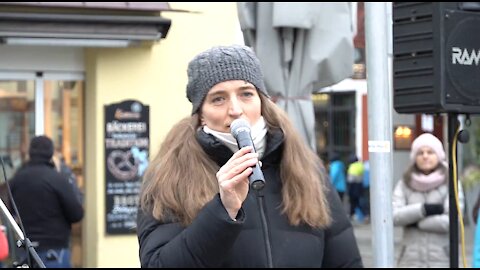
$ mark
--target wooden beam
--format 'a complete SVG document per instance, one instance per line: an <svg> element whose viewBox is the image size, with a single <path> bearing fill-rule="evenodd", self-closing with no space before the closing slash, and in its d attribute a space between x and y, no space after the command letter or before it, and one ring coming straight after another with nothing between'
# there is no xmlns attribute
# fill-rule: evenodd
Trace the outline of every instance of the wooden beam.
<svg viewBox="0 0 480 270"><path fill-rule="evenodd" d="M78 124L78 138L77 145L78 157L77 155L78 164L83 167L84 163L84 135L85 137L84 130L84 89L83 85L84 85L83 81L77 81L76 85L77 97L77 106L78 110L77 114Z"/></svg>
<svg viewBox="0 0 480 270"><path fill-rule="evenodd" d="M71 95L72 89L61 89L62 93L62 113L61 117L62 121L62 147L61 151L67 165L71 166L72 157L71 156Z"/></svg>

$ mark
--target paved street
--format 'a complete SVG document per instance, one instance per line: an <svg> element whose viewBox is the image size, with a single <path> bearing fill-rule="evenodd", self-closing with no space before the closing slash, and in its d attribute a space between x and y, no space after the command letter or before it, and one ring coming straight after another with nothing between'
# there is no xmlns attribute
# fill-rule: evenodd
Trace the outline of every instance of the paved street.
<svg viewBox="0 0 480 270"><path fill-rule="evenodd" d="M373 263L372 236L371 228L371 224L354 224L354 230L362 257L365 268L375 267ZM465 225L465 237L466 259L469 268L471 265L471 260L472 244L474 232L474 228L471 226ZM397 227L394 230L394 251L397 257L398 253L401 239L402 235L402 229ZM461 268L462 262L462 252L459 246L459 265ZM460 244L461 240L461 236L459 232L458 238Z"/></svg>

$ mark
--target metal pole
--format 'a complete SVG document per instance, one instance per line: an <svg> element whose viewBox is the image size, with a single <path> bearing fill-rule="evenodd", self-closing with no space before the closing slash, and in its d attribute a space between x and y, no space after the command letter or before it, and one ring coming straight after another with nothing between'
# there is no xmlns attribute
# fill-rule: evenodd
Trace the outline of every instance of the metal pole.
<svg viewBox="0 0 480 270"><path fill-rule="evenodd" d="M39 268L46 268L44 264L38 254L33 247L31 242L24 234L11 214L1 198L0 199L0 208L3 213L7 218L20 240L16 242L18 247L24 246L25 248L27 258L27 262L31 265L26 265L31 268L34 265L30 261L30 255L34 259L37 264ZM0 162L2 169L3 175L6 182L7 180L5 170L5 165L2 157L0 155ZM12 198L12 206L13 206L18 216L18 212ZM8 189L10 189L8 183L6 183ZM24 265L20 268L25 268ZM23 231L24 229L22 225Z"/></svg>
<svg viewBox="0 0 480 270"><path fill-rule="evenodd" d="M26 252L26 256L32 256L34 260L37 264L39 268L46 268L44 264L38 254L33 247L32 243L31 242L28 238L26 238L13 217L4 203L2 199L0 199L0 208L1 210L7 218L17 235L20 239L20 243L25 246ZM33 265L27 265L32 269ZM3 165L3 161L2 159L2 163ZM24 268L26 267L21 267Z"/></svg>
<svg viewBox="0 0 480 270"><path fill-rule="evenodd" d="M450 268L458 268L459 261L458 254L458 212L456 206L455 192L455 188L453 178L453 174L454 170L452 157L454 138L457 129L459 125L458 115L454 113L448 113L448 133L449 147L448 151L449 155L448 161L449 159L449 229L450 257Z"/></svg>
<svg viewBox="0 0 480 270"><path fill-rule="evenodd" d="M375 267L394 267L394 251L392 209L392 157L391 144L392 132L391 91L389 75L389 69L388 50L390 27L388 23L388 3L365 2L365 24L368 97L368 130L369 136L368 140L370 167L371 187L370 199L371 203L371 214L373 261Z"/></svg>

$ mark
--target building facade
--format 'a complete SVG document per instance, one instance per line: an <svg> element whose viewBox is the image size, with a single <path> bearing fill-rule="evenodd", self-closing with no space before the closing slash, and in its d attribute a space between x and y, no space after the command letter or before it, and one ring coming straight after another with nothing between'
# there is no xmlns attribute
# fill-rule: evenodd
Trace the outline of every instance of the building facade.
<svg viewBox="0 0 480 270"><path fill-rule="evenodd" d="M155 154L167 132L176 121L190 114L191 106L185 95L187 63L194 55L214 45L242 43L235 3L226 3L108 2L9 2L0 4L0 119L0 153L5 160L8 178L27 159L28 143L33 136L43 134L50 136L67 164L75 171L84 194L85 216L81 224L76 224L73 231L73 264L77 267L139 267L138 244L134 228L113 221L124 218L139 200L133 194L138 191L139 177L133 178L132 183L119 187L117 179L108 179L128 175L129 168L139 169L136 162L142 162L141 158L132 158L133 154L143 155L143 162ZM136 113L146 116L141 120L127 120ZM112 116L107 109L112 107L118 106ZM135 133L135 127L147 133ZM124 148L137 144L140 148ZM119 174L110 173L115 167Z"/></svg>
<svg viewBox="0 0 480 270"><path fill-rule="evenodd" d="M191 105L186 98L187 63L197 53L214 45L243 43L235 3L100 2L0 2L0 108L0 155L5 162L8 179L27 158L28 143L33 136L44 133L53 139L57 150L77 175L80 187L84 192L85 219L74 226L72 243L74 267L139 267L138 244L134 229L114 221L124 217L114 213L134 208L136 201L135 194L140 178L132 176L122 181L133 184L119 187L116 183L133 168L140 168L144 160L153 157L170 128L180 119L190 114ZM316 137L318 154L327 161L330 152L337 151L346 156L354 152L363 160L368 160L368 116L365 65L363 26L359 24L355 45L358 55L354 76L336 85L323 89L313 95L316 118ZM441 117L431 118L420 115L401 115L393 111L393 134L400 127L410 128L412 138L425 131L434 133L445 142L445 120ZM399 145L393 145L393 181L398 180L409 161L409 141L399 141ZM143 117L134 121L129 118L137 114ZM359 9L358 17L363 19L363 11Z"/></svg>

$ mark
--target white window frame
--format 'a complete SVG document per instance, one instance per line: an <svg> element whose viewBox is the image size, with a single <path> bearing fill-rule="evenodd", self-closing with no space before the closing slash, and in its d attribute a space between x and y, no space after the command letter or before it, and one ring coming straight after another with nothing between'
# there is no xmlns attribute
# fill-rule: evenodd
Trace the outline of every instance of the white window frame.
<svg viewBox="0 0 480 270"><path fill-rule="evenodd" d="M0 80L31 80L35 81L34 87L35 107L34 116L35 114L35 135L43 135L45 131L44 126L44 117L45 113L44 104L44 84L45 80L57 80L84 81L85 77L83 73L79 72L52 72L48 71L42 72L35 72L21 71L17 72L13 71L4 71L0 70Z"/></svg>

